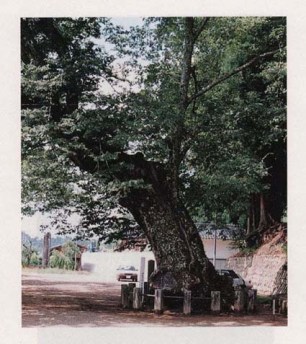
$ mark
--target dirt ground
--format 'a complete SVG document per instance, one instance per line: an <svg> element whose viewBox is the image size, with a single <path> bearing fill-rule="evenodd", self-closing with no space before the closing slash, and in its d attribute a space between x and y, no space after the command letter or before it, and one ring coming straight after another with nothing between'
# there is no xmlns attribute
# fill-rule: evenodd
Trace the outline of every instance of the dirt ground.
<svg viewBox="0 0 306 344"><path fill-rule="evenodd" d="M196 315L186 316L182 314L166 311L163 315L158 315L151 312L125 310L120 307L120 286L123 282L104 282L89 274L83 273L60 274L42 273L35 271L24 271L22 278L22 327L103 327L154 326L248 326L287 326L287 317L276 315L275 320L271 314L240 315L235 314L207 315Z"/></svg>

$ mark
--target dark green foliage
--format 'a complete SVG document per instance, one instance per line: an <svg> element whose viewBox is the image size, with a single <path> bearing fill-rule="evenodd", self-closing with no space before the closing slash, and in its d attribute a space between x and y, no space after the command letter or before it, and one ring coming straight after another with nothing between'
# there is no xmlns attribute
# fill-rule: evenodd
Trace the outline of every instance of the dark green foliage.
<svg viewBox="0 0 306 344"><path fill-rule="evenodd" d="M118 239L134 222L134 218L118 205L118 201L134 190L147 188L150 183L143 160L158 164L168 182L169 190L183 201L194 218L216 219L220 222L234 222L246 226L251 203L256 214L256 227L259 223L258 194L265 194L267 211L277 222L286 208L286 25L285 18L248 17L238 18L174 18L146 18L143 25L126 29L113 25L109 19L85 18L26 18L21 20L22 32L22 89L23 193L24 211L28 212L53 210L68 215L76 213L81 216L80 226L74 229L81 236L98 234L102 240ZM101 37L107 48L93 44ZM59 218L55 218L54 227L60 230Z"/></svg>

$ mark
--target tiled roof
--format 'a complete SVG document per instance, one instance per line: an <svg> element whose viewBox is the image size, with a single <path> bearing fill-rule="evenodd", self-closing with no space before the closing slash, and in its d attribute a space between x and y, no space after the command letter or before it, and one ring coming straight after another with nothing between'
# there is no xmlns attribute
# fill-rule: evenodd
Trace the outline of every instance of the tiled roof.
<svg viewBox="0 0 306 344"><path fill-rule="evenodd" d="M197 227L199 231L199 233L202 239L214 239L215 233L216 230L216 237L217 239L228 240L232 240L240 234L242 230L236 226L231 224L224 226L221 228L216 228L215 224L209 223L196 223Z"/></svg>

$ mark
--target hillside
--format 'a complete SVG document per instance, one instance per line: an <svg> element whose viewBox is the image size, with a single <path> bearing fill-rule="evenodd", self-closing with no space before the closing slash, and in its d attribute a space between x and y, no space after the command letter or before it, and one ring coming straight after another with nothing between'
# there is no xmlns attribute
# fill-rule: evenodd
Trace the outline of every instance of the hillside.
<svg viewBox="0 0 306 344"><path fill-rule="evenodd" d="M275 227L265 233L263 239L263 243L254 253L246 255L240 254L234 256L228 259L228 267L234 270L242 276L246 280L251 282L253 286L257 290L259 295L266 295L287 294L287 231L285 226L281 225L276 228Z"/></svg>

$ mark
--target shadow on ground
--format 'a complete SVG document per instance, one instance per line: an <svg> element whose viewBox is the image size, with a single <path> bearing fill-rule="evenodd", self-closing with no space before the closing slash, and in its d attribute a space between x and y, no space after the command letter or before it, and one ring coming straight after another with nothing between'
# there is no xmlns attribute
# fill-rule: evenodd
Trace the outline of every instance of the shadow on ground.
<svg viewBox="0 0 306 344"><path fill-rule="evenodd" d="M36 275L26 274L22 276L22 327L49 327L53 326L94 327L116 326L120 327L133 326L287 326L287 320L284 316L274 318L270 315L245 315L227 314L215 316L211 315L197 315L185 316L181 314L167 311L160 316L150 312L123 310L120 306L120 283L102 283L86 280L81 282L80 275L76 278L72 275L67 278L61 275L35 274Z"/></svg>

